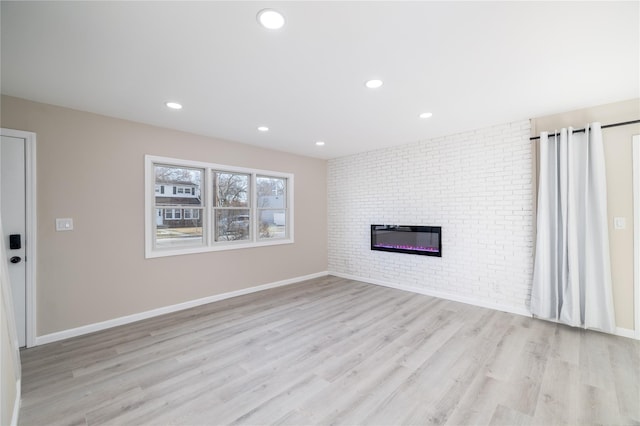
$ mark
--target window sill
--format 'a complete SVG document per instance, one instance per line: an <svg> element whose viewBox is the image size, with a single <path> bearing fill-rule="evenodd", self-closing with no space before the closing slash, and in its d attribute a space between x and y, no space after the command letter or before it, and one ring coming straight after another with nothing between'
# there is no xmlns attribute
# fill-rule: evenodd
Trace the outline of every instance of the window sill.
<svg viewBox="0 0 640 426"><path fill-rule="evenodd" d="M261 247L278 245L291 244L295 243L293 239L279 239L275 240L254 242L239 242L217 243L211 246L197 246L169 247L165 249L153 249L147 248L145 255L146 259L162 257L185 255L190 254L212 252Z"/></svg>

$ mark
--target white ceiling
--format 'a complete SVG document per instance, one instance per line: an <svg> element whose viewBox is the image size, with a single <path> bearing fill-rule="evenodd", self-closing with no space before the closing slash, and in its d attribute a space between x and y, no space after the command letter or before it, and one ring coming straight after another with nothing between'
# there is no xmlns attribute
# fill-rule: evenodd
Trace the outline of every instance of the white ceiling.
<svg viewBox="0 0 640 426"><path fill-rule="evenodd" d="M320 158L330 158L600 104L639 97L640 49L639 2L124 2L1 2L1 88L3 94ZM277 9L285 16L287 26L276 32L258 26L255 14L266 7ZM385 84L375 91L364 87L366 79L381 78ZM173 100L184 104L182 111L168 111L163 102ZM418 114L427 111L434 113L431 119L418 119ZM256 131L261 124L271 128L266 134ZM324 147L315 147L317 139L327 142Z"/></svg>

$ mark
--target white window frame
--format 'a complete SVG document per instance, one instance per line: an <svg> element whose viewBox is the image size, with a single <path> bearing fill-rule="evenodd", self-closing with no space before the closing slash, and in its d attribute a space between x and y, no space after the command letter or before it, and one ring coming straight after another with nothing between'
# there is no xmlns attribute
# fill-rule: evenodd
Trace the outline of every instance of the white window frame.
<svg viewBox="0 0 640 426"><path fill-rule="evenodd" d="M294 174L288 173L224 165L197 161L179 159L149 155L145 155L145 258L151 258L207 252L288 244L294 243ZM156 232L155 193L155 165L160 165L204 169L204 175L201 184L200 192L202 201L202 217L203 235L202 242L192 246L177 246L158 248L154 244ZM250 207L251 223L250 240L227 241L215 241L214 237L213 208L213 171L225 171L239 173L245 173L251 175L251 188ZM258 239L258 218L256 179L257 175L272 177L283 178L287 179L286 198L286 219L287 229L285 238L271 239Z"/></svg>

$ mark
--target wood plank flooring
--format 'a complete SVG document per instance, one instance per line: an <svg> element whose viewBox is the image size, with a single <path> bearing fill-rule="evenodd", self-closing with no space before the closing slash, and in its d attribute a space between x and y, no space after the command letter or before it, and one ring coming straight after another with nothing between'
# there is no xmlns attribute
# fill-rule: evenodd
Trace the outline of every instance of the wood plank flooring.
<svg viewBox="0 0 640 426"><path fill-rule="evenodd" d="M243 296L23 351L22 407L19 421L20 425L219 425L224 424L331 425L468 425L640 424L640 341L571 328L539 320L329 276L294 285Z"/></svg>

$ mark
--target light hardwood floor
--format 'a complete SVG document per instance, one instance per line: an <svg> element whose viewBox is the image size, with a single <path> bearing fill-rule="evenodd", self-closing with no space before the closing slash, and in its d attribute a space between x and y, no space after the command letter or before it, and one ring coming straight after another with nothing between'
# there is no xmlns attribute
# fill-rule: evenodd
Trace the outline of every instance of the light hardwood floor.
<svg viewBox="0 0 640 426"><path fill-rule="evenodd" d="M374 425L399 424L498 424L515 425L590 424L640 424L640 342L595 332L580 330L525 317L329 276L290 286L247 295L28 350L22 351L23 385L20 425L249 424L307 425L314 424Z"/></svg>

